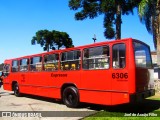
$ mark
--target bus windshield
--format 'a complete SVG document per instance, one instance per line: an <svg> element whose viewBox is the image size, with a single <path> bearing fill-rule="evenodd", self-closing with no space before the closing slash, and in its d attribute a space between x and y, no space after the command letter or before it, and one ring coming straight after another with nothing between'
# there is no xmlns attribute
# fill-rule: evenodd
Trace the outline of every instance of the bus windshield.
<svg viewBox="0 0 160 120"><path fill-rule="evenodd" d="M135 59L136 67L151 68L152 67L152 63L150 50L148 46L142 43L137 42L133 42L134 46Z"/></svg>

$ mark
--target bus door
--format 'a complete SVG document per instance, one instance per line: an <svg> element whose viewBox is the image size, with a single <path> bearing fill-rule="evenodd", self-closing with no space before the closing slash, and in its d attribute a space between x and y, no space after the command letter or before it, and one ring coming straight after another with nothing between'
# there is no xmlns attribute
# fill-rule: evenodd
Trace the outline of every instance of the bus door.
<svg viewBox="0 0 160 120"><path fill-rule="evenodd" d="M112 97L112 102L116 102L118 99L116 98L120 98L122 97L118 95L125 95L122 93L127 93L129 88L128 87L128 79L127 60L128 62L127 58L130 56L127 56L127 45L124 43L117 43L119 44L114 44L112 47L112 68L113 66L112 73L112 92L113 90ZM121 93L123 94L120 94Z"/></svg>

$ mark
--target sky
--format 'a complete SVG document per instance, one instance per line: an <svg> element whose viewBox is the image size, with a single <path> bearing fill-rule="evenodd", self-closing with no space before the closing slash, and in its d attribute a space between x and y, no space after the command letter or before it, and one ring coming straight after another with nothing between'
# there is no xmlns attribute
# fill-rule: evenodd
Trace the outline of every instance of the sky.
<svg viewBox="0 0 160 120"><path fill-rule="evenodd" d="M93 43L92 39L95 33L98 43L99 42L108 40L104 36L103 20L104 16L102 15L94 19L88 19L81 21L76 21L74 17L76 11L71 10L68 6L68 0L0 0L0 63L3 63L5 59L15 58L18 57L35 54L39 53L44 52L42 46L41 48L39 44L35 45L31 45L31 40L32 38L38 30L45 30L43 29L51 30L55 30L60 31L67 32L72 39L74 46L79 46ZM145 25L141 23L139 19L136 8L134 14L126 15L122 16L122 27L121 38L129 38L131 37L142 41L150 45L151 50L154 50L153 40L152 35L147 32Z"/></svg>

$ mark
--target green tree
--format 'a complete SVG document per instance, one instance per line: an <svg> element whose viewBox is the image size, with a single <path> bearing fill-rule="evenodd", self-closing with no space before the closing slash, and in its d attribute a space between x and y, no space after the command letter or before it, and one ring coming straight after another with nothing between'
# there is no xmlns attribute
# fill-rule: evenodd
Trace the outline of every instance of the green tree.
<svg viewBox="0 0 160 120"><path fill-rule="evenodd" d="M58 51L61 47L71 48L69 47L74 47L73 42L72 44L72 40L69 35L65 32L61 32L53 30L52 32L53 34L54 42L57 47Z"/></svg>
<svg viewBox="0 0 160 120"><path fill-rule="evenodd" d="M34 35L31 41L31 44L34 45L37 43L38 44L40 44L44 51L48 51L48 53L50 49L54 50L57 49L55 48L60 49L60 47L64 47L63 46L67 48L72 47L73 47L72 40L66 32L61 32L53 30L54 31L43 30L39 30L38 32L37 30L35 37ZM62 35L64 34L67 36Z"/></svg>
<svg viewBox="0 0 160 120"><path fill-rule="evenodd" d="M141 1L138 6L139 17L141 22L145 24L146 28L149 33L153 34L153 39L154 45L157 50L157 62L159 66L160 64L160 0L141 0Z"/></svg>
<svg viewBox="0 0 160 120"><path fill-rule="evenodd" d="M78 10L79 8L80 12L79 10L75 15L75 19L78 20L83 20L87 18L93 19L100 15L104 14L104 29L105 27L104 36L107 38L111 39L115 37L116 39L120 39L121 37L121 25L122 21L121 19L121 15L127 15L130 13L134 14L133 13L133 8L138 4L138 0L102 0L70 0L69 2L69 6L71 10Z"/></svg>
<svg viewBox="0 0 160 120"><path fill-rule="evenodd" d="M32 38L31 43L33 45L37 44L36 43L41 45L42 48L43 46L43 50L46 51L46 49L49 53L49 49L55 49L53 45L54 41L53 36L51 32L47 30L40 30L36 32L36 35Z"/></svg>

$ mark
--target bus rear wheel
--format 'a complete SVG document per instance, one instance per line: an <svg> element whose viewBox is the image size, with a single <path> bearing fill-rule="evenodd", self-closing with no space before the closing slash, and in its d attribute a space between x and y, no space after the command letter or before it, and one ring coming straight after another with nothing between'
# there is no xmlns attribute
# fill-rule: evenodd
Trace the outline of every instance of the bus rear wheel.
<svg viewBox="0 0 160 120"><path fill-rule="evenodd" d="M19 90L19 86L18 83L15 83L14 86L14 95L18 97L22 96L21 95Z"/></svg>
<svg viewBox="0 0 160 120"><path fill-rule="evenodd" d="M67 107L74 108L78 107L79 103L79 96L77 88L72 86L68 86L70 87L65 88L63 92L63 101L64 103Z"/></svg>

